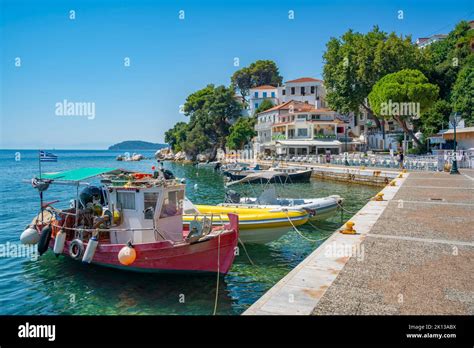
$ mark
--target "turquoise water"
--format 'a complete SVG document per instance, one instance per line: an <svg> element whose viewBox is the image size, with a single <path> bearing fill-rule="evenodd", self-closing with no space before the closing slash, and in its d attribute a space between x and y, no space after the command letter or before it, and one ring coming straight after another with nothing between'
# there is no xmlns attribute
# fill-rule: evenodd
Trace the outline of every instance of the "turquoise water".
<svg viewBox="0 0 474 348"><path fill-rule="evenodd" d="M21 180L31 178L38 173L37 151L18 151L22 158L17 162L14 150L0 150L0 245L3 251L0 255L0 314L69 314L73 315L98 314L212 314L215 300L216 276L137 274L87 265L62 257L56 258L50 251L35 261L29 257L17 257L12 253L4 252L9 244L19 244L19 236L38 210L39 200L36 190ZM247 245L248 253L255 265L251 264L243 251L236 258L229 274L220 278L217 314L240 314L316 248L322 242L309 242L292 230L283 237L268 245ZM43 172L73 169L83 167L115 167L148 171L157 163L150 159L139 162L118 162L114 159L120 152L104 151L63 151L52 151L60 157L58 163L42 163ZM308 184L295 184L284 188L284 194L289 197L319 197L336 194L346 198L345 208L350 211L357 211L377 192L377 188L320 181L313 181ZM176 175L187 179L187 195L195 203L222 203L224 192L222 175L206 168L197 169L189 165L166 163L165 167L172 170ZM341 225L341 214L337 213L327 221L315 224L317 228L305 225L300 229L307 238L317 239L328 235ZM45 194L45 201L60 200L57 206L67 206L69 201L75 194L75 188L54 185ZM142 152L146 157L151 157L153 152ZM342 218L346 219L351 216L347 214Z"/></svg>

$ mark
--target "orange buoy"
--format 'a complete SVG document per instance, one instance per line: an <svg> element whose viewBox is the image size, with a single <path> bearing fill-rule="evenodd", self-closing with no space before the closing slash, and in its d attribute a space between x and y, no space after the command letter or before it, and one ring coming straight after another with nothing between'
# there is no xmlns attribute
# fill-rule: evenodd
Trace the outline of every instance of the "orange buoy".
<svg viewBox="0 0 474 348"><path fill-rule="evenodd" d="M132 264L135 261L136 257L136 252L131 243L129 242L128 244L121 249L118 255L118 259L120 263L127 266Z"/></svg>

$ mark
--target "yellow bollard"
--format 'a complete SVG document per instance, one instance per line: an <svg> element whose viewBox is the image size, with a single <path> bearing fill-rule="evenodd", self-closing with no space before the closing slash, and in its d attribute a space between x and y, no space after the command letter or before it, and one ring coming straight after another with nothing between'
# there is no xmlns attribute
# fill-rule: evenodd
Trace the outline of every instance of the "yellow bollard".
<svg viewBox="0 0 474 348"><path fill-rule="evenodd" d="M393 180L390 182L390 186L396 186L396 182L397 181Z"/></svg>
<svg viewBox="0 0 474 348"><path fill-rule="evenodd" d="M401 172L398 176L398 178L403 178L403 174Z"/></svg>
<svg viewBox="0 0 474 348"><path fill-rule="evenodd" d="M385 195L381 192L377 193L375 197L375 201L383 201L383 196Z"/></svg>
<svg viewBox="0 0 474 348"><path fill-rule="evenodd" d="M406 173L407 171L407 169L403 169L402 172L402 173Z"/></svg>
<svg viewBox="0 0 474 348"><path fill-rule="evenodd" d="M355 223L351 221L347 221L345 225L345 228L340 230L340 233L345 234L356 234L356 230L352 228L355 224Z"/></svg>

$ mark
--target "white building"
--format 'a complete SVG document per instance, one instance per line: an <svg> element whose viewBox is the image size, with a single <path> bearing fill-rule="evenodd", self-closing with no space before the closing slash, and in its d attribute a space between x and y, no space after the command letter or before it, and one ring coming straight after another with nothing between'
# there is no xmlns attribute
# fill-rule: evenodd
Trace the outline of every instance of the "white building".
<svg viewBox="0 0 474 348"><path fill-rule="evenodd" d="M284 86L278 87L278 93L281 104L293 100L303 102L307 102L318 108L322 108L326 107L325 100L326 93L322 80L308 77L304 77L293 80L286 81Z"/></svg>
<svg viewBox="0 0 474 348"><path fill-rule="evenodd" d="M303 77L294 80L286 81L284 85L276 87L268 85L259 86L249 90L249 114L254 115L255 111L261 104L265 100L270 100L275 106L292 100L309 103L318 108L322 108L326 107L325 99L326 93L322 80L308 77Z"/></svg>
<svg viewBox="0 0 474 348"><path fill-rule="evenodd" d="M274 105L278 105L280 103L278 97L278 88L273 86L268 85L264 85L249 89L249 114L254 115L256 110L261 104L265 100L270 100Z"/></svg>
<svg viewBox="0 0 474 348"><path fill-rule="evenodd" d="M425 48L435 42L440 41L446 39L448 35L444 34L438 34L434 35L430 36L432 37L424 38L418 38L416 41L417 46L422 49Z"/></svg>
<svg viewBox="0 0 474 348"><path fill-rule="evenodd" d="M346 140L346 130L348 124L339 119L336 112L326 108L317 108L308 102L290 100L258 114L255 128L257 133L255 144L255 152L260 153L283 155L309 155L324 154L328 151L332 153L338 153L345 150ZM348 129L347 136L347 150L352 151L361 142L352 140L353 135Z"/></svg>

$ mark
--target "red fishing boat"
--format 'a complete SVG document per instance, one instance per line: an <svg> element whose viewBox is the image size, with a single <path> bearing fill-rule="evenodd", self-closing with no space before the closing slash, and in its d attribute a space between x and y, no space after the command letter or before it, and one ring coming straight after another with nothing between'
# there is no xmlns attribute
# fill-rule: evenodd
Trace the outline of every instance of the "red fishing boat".
<svg viewBox="0 0 474 348"><path fill-rule="evenodd" d="M41 203L41 211L20 237L21 241L26 244L38 244L38 253L42 254L51 248L56 255L62 255L87 263L133 271L148 272L212 272L227 273L233 262L238 241L238 215L229 214L229 223L215 227L211 217L197 217L189 226L183 227L182 215L185 186L175 180L166 180L157 173L152 176L126 172L112 168L83 168L59 173L43 174L41 178L34 178L32 184L40 193L43 202L43 194L51 184L66 184L76 186L76 199L72 200L68 209L58 209L49 203ZM100 185L96 186L84 182L94 177L101 177ZM86 186L83 190L79 191L79 186Z"/></svg>

